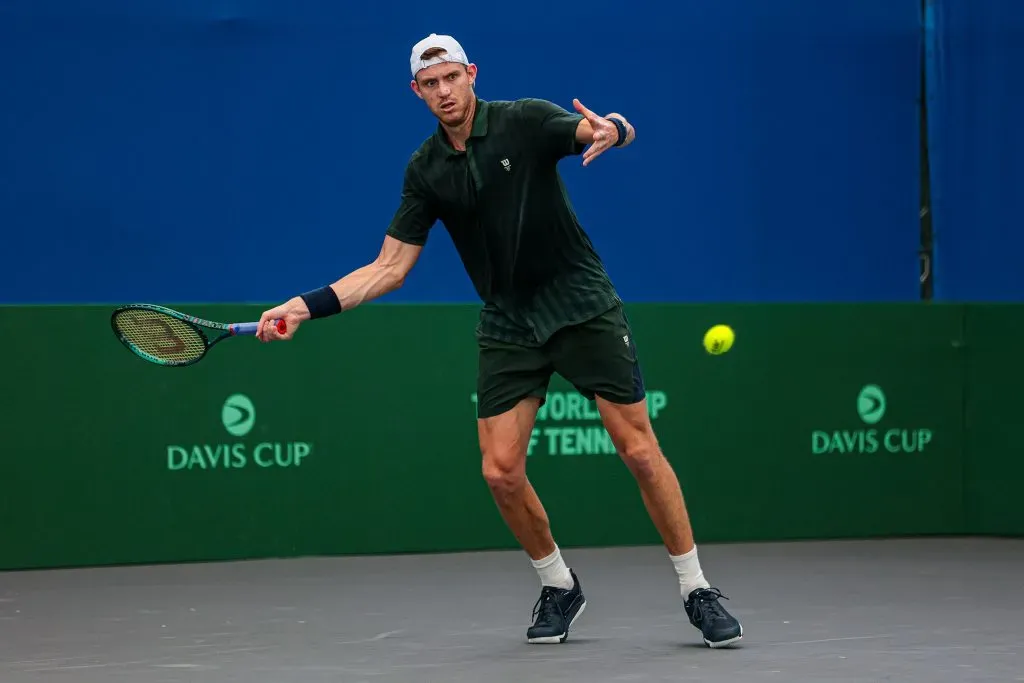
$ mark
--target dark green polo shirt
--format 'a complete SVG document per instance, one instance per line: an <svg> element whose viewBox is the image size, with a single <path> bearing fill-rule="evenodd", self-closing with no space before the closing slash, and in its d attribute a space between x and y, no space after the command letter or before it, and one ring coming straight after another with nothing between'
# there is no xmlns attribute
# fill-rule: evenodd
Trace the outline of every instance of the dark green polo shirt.
<svg viewBox="0 0 1024 683"><path fill-rule="evenodd" d="M444 225L483 304L477 335L525 345L542 345L558 328L590 319L620 302L605 268L573 210L557 168L559 159L582 153L583 147L574 138L581 116L541 99L526 99L514 101L479 101L466 153L454 150L440 126L412 155L406 168L401 202L387 231L393 238L422 246L436 221Z"/></svg>

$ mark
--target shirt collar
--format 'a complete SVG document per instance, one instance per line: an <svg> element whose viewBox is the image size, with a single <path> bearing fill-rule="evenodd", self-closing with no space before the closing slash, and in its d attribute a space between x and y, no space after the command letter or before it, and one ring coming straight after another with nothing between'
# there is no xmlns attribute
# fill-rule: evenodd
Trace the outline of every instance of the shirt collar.
<svg viewBox="0 0 1024 683"><path fill-rule="evenodd" d="M473 124L470 137L481 137L486 136L488 125L488 102L477 98Z"/></svg>

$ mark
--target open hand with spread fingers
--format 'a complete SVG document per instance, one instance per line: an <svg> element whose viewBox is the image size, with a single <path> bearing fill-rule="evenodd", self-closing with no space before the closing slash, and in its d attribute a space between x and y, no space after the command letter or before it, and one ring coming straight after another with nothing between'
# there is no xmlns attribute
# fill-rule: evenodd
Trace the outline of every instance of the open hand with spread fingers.
<svg viewBox="0 0 1024 683"><path fill-rule="evenodd" d="M599 116L582 104L579 99L574 99L573 104L577 112L584 116L592 131L592 141L589 147L583 152L583 166L587 166L591 161L608 149L614 146L622 146L632 141L632 128L624 118L616 114L610 114L606 117ZM620 128L612 118L621 123L621 133Z"/></svg>

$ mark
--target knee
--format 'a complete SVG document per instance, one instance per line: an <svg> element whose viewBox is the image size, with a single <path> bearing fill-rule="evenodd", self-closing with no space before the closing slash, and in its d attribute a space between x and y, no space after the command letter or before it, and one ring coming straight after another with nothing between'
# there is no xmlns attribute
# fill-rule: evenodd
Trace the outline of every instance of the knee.
<svg viewBox="0 0 1024 683"><path fill-rule="evenodd" d="M660 449L655 438L651 435L643 435L628 441L620 452L620 456L629 469L637 479L646 480L651 480L655 478L659 462L662 457Z"/></svg>
<svg viewBox="0 0 1024 683"><path fill-rule="evenodd" d="M524 466L514 454L497 452L488 453L484 453L482 472L487 485L495 495L508 494L513 493L523 488L526 480Z"/></svg>

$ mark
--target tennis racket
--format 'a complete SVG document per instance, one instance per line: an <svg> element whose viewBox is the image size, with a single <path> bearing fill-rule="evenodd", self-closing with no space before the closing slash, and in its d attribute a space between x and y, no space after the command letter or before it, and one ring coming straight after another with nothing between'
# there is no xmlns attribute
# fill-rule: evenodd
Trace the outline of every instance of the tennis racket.
<svg viewBox="0 0 1024 683"><path fill-rule="evenodd" d="M202 359L211 348L225 338L242 335L256 335L259 322L223 323L206 320L153 304L131 304L116 308L111 315L111 324L114 334L124 346L139 357L149 362L164 366L184 366L191 365ZM283 319L275 321L279 333L285 334L287 326Z"/></svg>

